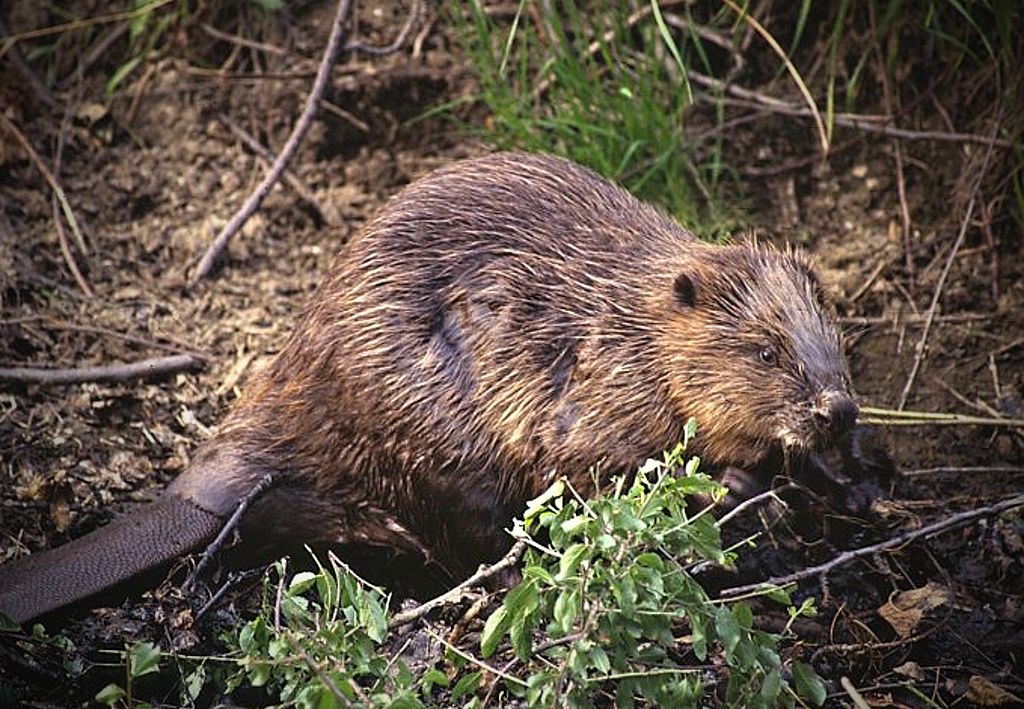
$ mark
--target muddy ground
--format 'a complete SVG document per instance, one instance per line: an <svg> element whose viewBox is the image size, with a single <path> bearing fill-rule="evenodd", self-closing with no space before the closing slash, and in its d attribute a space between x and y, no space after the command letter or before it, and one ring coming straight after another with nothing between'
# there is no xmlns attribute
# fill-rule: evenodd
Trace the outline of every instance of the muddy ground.
<svg viewBox="0 0 1024 709"><path fill-rule="evenodd" d="M187 281L203 250L263 176L267 165L240 137L242 130L276 152L281 148L306 96L335 8L314 3L293 8L288 22L262 20L252 5L235 17L206 17L211 26L260 41L263 47L242 47L211 30L170 37L106 100L103 89L118 65L98 60L77 74L75 61L88 47L60 47L44 78L57 100L52 108L7 55L0 63L0 109L52 169L58 144L63 152L56 174L85 233L88 251L71 250L93 295L86 296L62 257L50 194L36 166L8 129L0 134L0 367L64 368L109 365L177 353L196 353L206 365L155 381L58 385L0 382L0 561L59 545L152 498L185 467L196 444L208 437L253 372L282 345L296 312L328 269L332 256L390 194L429 169L489 149L442 116L410 122L425 111L473 91L473 79L448 30L432 9L403 51L380 58L346 51L335 71L323 109L291 166L292 183L279 184L237 237L214 275L191 289ZM725 151L744 179L747 223L764 238L797 243L812 251L844 320L855 387L866 405L895 408L914 369L906 409L1024 419L1024 273L1021 232L990 182L944 275L970 202L972 182L983 159L991 171L1006 157L977 141L894 138L839 128L833 155L820 162L811 122L768 113L731 134ZM999 690L1024 698L1024 521L1019 507L883 553L866 556L802 583L822 612L798 650L831 682L847 675L873 702L923 706L908 686L941 704L1012 703ZM754 559L762 577L784 574L1005 499L1024 490L1024 437L1020 428L962 424L881 428L878 438L898 469L871 510L858 518L814 505L814 518L790 518L763 538ZM16 662L9 642L0 656L0 703L33 700L32 706L58 706L88 698L102 679L77 679L69 692L50 672ZM369 42L387 43L406 18L401 3L359 10L358 33ZM923 589L937 604L900 634L878 609L911 589ZM905 128L986 134L985 112L959 110L947 127L936 111L911 113ZM11 3L0 16L14 32L53 23L36 3ZM896 153L900 150L910 225L909 260L903 238ZM920 351L930 304L943 276L935 317ZM783 79L763 88L793 98ZM460 119L483 120L481 110L460 108ZM96 637L82 630L77 639L87 651Z"/></svg>

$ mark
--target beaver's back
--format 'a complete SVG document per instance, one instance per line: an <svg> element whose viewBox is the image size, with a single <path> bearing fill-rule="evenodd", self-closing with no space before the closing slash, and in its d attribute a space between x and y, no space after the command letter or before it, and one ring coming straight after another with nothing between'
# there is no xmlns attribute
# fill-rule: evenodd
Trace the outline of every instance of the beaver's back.
<svg viewBox="0 0 1024 709"><path fill-rule="evenodd" d="M594 464L605 474L632 472L644 458L680 441L687 417L698 412L707 417L728 416L727 431L709 422L697 448L724 464L745 464L763 455L774 434L764 416L736 415L755 399L780 409L793 406L786 393L728 376L730 351L709 358L703 348L716 317L743 331L742 313L709 316L701 310L722 310L726 291L742 299L765 274L782 285L781 306L803 297L824 327L806 265L791 255L744 246L718 247L700 242L665 216L589 171L563 160L540 156L500 154L455 164L413 184L392 200L346 249L305 312L287 346L250 388L250 395L229 420L214 448L239 452L249 469L273 471L282 483L264 513L317 521L294 534L363 541L476 563L491 557L508 543L502 529L526 501L562 474L587 493ZM835 331L826 346L841 367ZM307 516L294 508L304 505L318 512Z"/></svg>

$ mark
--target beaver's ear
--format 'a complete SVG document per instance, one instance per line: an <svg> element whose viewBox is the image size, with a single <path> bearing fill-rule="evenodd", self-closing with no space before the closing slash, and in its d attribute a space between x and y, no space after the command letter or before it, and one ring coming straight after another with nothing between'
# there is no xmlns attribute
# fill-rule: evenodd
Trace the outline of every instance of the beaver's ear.
<svg viewBox="0 0 1024 709"><path fill-rule="evenodd" d="M676 303L687 308L695 307L699 299L700 291L702 286L700 274L695 270L689 270L678 273L673 284L673 290Z"/></svg>

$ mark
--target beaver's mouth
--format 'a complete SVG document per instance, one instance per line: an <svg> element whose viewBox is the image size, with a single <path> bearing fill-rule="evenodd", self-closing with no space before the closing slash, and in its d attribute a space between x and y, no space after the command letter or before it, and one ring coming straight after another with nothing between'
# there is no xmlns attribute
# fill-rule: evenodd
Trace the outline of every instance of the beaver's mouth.
<svg viewBox="0 0 1024 709"><path fill-rule="evenodd" d="M784 450L791 452L817 452L830 449L855 427L859 410L857 404L847 393L839 391L827 391L822 393L804 409L797 420L790 419L779 423L776 433L776 439Z"/></svg>

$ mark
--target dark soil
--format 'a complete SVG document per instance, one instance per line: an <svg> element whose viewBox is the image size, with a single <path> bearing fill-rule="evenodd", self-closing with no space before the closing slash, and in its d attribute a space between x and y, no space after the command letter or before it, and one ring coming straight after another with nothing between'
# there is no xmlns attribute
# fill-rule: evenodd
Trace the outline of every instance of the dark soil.
<svg viewBox="0 0 1024 709"><path fill-rule="evenodd" d="M263 20L252 3L237 14L203 21L270 46L272 51L241 48L192 26L187 36L170 36L105 100L104 87L121 63L96 61L79 76L74 67L92 44L60 47L46 68L57 102L52 110L8 55L0 61L0 108L54 170L86 235L88 254L71 247L93 296L85 296L62 257L49 191L30 157L6 129L0 136L0 367L77 367L111 365L180 352L200 354L206 366L156 381L54 386L0 382L0 561L59 545L150 499L185 466L193 449L221 419L249 375L280 347L295 314L348 238L387 197L420 173L484 149L444 118L410 119L473 90L471 75L438 16L418 28L414 48L382 57L345 53L325 99L342 111L323 110L291 166L298 188L280 183L234 241L216 273L193 289L186 280L207 245L263 176L267 165L237 136L239 128L279 152L305 100L335 7L319 2L292 9L286 22ZM811 121L768 115L732 135L725 151L744 179L748 220L762 237L798 243L812 252L844 319L855 386L864 405L894 409L918 362L906 409L1024 419L1024 239L990 181L951 264L923 350L926 316L961 229L985 145L960 141L904 140L840 130L828 161L817 160ZM801 594L816 596L820 615L800 628L797 653L810 660L836 691L843 676L878 704L982 703L999 688L1024 698L1024 519L1019 508L867 556L801 582ZM961 424L881 428L876 438L899 470L880 490L870 510L857 516L798 495L793 511L761 539L741 582L782 575L1024 492L1024 429ZM97 670L67 689L58 656L37 647L33 663L14 641L0 640L0 703L33 700L32 706L71 706L90 698L110 677ZM179 647L199 646L214 634L212 624L169 624L137 606L115 615L99 612L68 632L83 654L139 638L173 638ZM387 44L404 21L404 2L359 11L358 32L364 41ZM33 2L11 2L0 11L0 18L15 32L56 22ZM937 603L901 633L884 616L883 605L912 605L915 588ZM895 150L900 149L912 232L904 245ZM961 132L985 133L992 128L979 110L952 115ZM918 111L907 125L945 131L940 118ZM42 45L36 40L18 44L22 52Z"/></svg>

